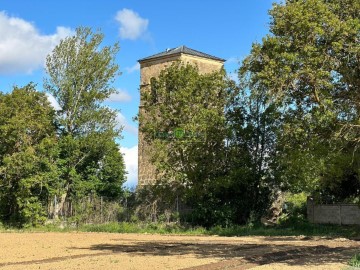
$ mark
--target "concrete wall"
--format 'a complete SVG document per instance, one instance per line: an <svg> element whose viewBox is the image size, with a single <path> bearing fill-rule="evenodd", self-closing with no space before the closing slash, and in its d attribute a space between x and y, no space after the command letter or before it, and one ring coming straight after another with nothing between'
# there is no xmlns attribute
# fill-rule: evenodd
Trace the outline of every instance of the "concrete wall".
<svg viewBox="0 0 360 270"><path fill-rule="evenodd" d="M307 205L307 214L308 220L312 223L327 224L350 225L356 225L354 224L360 225L360 207L356 204L315 204L311 198L308 198Z"/></svg>

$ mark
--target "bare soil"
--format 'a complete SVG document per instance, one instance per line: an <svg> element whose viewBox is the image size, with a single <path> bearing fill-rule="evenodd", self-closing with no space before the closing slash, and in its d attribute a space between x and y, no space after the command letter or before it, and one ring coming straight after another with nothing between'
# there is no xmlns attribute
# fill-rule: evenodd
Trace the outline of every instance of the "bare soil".
<svg viewBox="0 0 360 270"><path fill-rule="evenodd" d="M144 270L163 269L213 270L222 269L236 270L245 269L327 269L344 269L347 262L353 254L360 251L360 242L344 239L333 239L298 237L228 237L206 236L185 236L138 234L81 233L0 233L0 269L24 269L28 270L37 269L77 269L81 270L96 269L119 269L123 270L138 269Z"/></svg>

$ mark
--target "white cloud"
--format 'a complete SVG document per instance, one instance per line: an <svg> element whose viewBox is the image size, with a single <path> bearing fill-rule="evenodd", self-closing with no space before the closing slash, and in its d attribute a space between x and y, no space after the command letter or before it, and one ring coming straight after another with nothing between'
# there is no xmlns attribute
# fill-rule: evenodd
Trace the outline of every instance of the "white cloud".
<svg viewBox="0 0 360 270"><path fill-rule="evenodd" d="M138 146L130 147L132 148L121 147L120 151L124 156L124 160L128 174L127 177L127 181L125 182L125 186L132 187L136 186L138 182Z"/></svg>
<svg viewBox="0 0 360 270"><path fill-rule="evenodd" d="M138 134L138 130L137 127L130 125L126 119L124 115L122 115L119 111L116 118L117 123L118 121L119 126L121 126L125 129L123 130L126 131L134 135L136 135Z"/></svg>
<svg viewBox="0 0 360 270"><path fill-rule="evenodd" d="M106 101L111 102L126 102L131 100L131 96L125 91L120 89L119 91L118 89L118 93L112 94L110 96Z"/></svg>
<svg viewBox="0 0 360 270"><path fill-rule="evenodd" d="M74 33L71 29L63 27L57 27L55 35L41 35L33 24L22 19L8 16L5 12L0 11L0 74L29 73L43 66L45 61L46 55L58 44L60 40Z"/></svg>
<svg viewBox="0 0 360 270"><path fill-rule="evenodd" d="M125 8L119 11L118 11L115 17L116 21L118 21L120 25L119 33L121 38L126 39L134 40L140 37L144 34L145 34L149 23L148 19L141 18L137 13L129 9Z"/></svg>
<svg viewBox="0 0 360 270"><path fill-rule="evenodd" d="M126 67L125 69L128 73L132 73L136 71L139 71L140 69L140 65L141 64L137 63L131 67Z"/></svg>
<svg viewBox="0 0 360 270"><path fill-rule="evenodd" d="M49 101L51 105L56 111L61 109L60 105L59 104L54 97L55 96L50 95L52 94L46 93L48 101Z"/></svg>

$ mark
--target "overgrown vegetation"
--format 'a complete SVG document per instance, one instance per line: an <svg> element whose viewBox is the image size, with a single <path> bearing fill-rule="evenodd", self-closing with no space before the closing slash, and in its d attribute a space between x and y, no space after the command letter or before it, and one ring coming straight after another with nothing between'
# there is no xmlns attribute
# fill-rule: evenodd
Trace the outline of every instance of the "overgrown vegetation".
<svg viewBox="0 0 360 270"><path fill-rule="evenodd" d="M150 92L144 94L146 116L139 119L144 123L142 130L154 149L152 158L157 167L159 185L169 187L169 194L180 194L186 204L193 209L191 220L197 224L209 227L219 225L243 224L252 220L259 220L279 193L295 194L287 204L289 210L284 219L304 219L304 206L305 194L312 195L324 202L354 201L360 197L359 160L358 144L359 138L359 68L360 44L359 40L360 24L360 3L355 0L340 1L336 0L328 1L322 0L290 1L274 5L270 12L271 18L270 34L263 38L262 43L254 43L250 54L242 63L238 71L239 83L226 81L222 71L202 76L193 66L177 63L163 71L159 77L152 80ZM204 134L201 138L192 136L167 140L153 136L155 131L168 132L178 128L193 134Z"/></svg>
<svg viewBox="0 0 360 270"><path fill-rule="evenodd" d="M11 93L0 95L0 220L5 224L16 226L33 226L44 224L47 218L55 219L70 217L80 221L84 213L77 209L90 196L105 196L113 200L119 200L122 194L122 185L125 180L124 162L117 143L121 130L116 127L116 113L101 103L116 91L110 84L118 74L118 65L113 62L119 46L100 48L104 36L100 33L93 33L87 28L78 28L74 36L63 39L47 58L46 68L48 75L44 87L53 96L61 107L55 111L50 105L45 94L36 91L35 85L31 84L21 88L15 86Z"/></svg>
<svg viewBox="0 0 360 270"><path fill-rule="evenodd" d="M285 193L285 195L283 207L284 208L281 214L278 219L279 224L284 225L282 226L289 225L299 223L303 223L306 221L307 201L307 194L303 193L294 194L290 193Z"/></svg>
<svg viewBox="0 0 360 270"><path fill-rule="evenodd" d="M355 254L351 259L349 262L349 265L356 268L360 268L360 254Z"/></svg>
<svg viewBox="0 0 360 270"><path fill-rule="evenodd" d="M47 58L46 67L48 75L43 86L59 103L60 110L52 109L44 93L37 92L33 84L14 88L12 93L0 94L0 219L4 225L25 226L43 225L47 218L56 220L67 219L67 225L91 230L140 231L145 230L182 232L187 225L205 227L207 232L222 234L262 233L266 234L301 233L308 235L337 232L337 227L311 225L305 222L306 195L313 195L318 202L360 202L360 156L359 152L360 132L360 37L360 2L356 0L289 0L272 6L270 32L261 42L253 44L252 49L238 69L238 83L227 79L225 70L202 75L196 66L178 62L161 72L160 77L151 79L150 91L143 94L145 116L140 112L141 130L153 151L152 161L157 169L157 185L132 192L124 191L125 169L118 142L122 134L116 123L116 112L103 105L103 101L116 91L111 84L119 73L115 57L119 45L101 47L103 35L86 28L78 28L74 36L64 39ZM278 207L279 225L272 228L257 226L262 217L273 217L269 210L271 205L281 194L285 194L284 203ZM126 222L82 227L84 223L99 223L122 220Z"/></svg>
<svg viewBox="0 0 360 270"><path fill-rule="evenodd" d="M215 226L207 229L201 226L193 227L189 225L177 223L164 223L160 222L156 223L132 222L112 222L104 224L84 224L76 227L76 224L65 226L59 226L59 224L49 224L44 226L32 227L20 229L16 229L12 227L0 227L0 231L5 232L71 232L75 231L88 232L126 233L140 233L190 235L214 235L231 237L232 236L289 236L312 237L321 237L332 238L345 237L351 239L353 238L357 239L360 235L360 231L358 226L347 226L329 225L311 224L306 222L291 224L269 227L259 224L236 225L228 227Z"/></svg>

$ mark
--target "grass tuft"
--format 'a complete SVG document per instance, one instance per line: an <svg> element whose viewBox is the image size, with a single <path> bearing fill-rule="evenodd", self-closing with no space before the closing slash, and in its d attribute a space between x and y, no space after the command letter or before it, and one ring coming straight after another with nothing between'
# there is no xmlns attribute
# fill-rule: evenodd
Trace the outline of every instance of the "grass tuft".
<svg viewBox="0 0 360 270"><path fill-rule="evenodd" d="M351 260L349 261L349 265L353 267L360 268L360 253L356 254L351 258Z"/></svg>

